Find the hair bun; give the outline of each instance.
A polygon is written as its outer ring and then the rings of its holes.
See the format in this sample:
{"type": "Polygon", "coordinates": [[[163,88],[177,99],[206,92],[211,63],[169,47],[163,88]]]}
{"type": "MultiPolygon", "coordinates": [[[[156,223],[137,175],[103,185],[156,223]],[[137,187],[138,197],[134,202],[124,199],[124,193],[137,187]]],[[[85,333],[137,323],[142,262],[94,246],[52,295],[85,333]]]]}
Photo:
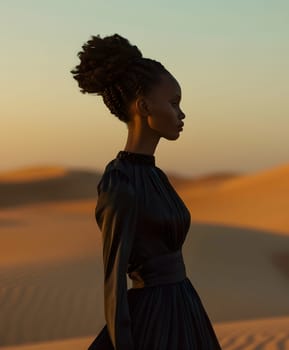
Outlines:
{"type": "Polygon", "coordinates": [[[129,41],[118,34],[113,35],[102,38],[99,35],[91,37],[82,47],[83,51],[79,52],[80,64],[75,67],[71,72],[77,81],[82,93],[94,93],[101,94],[105,88],[109,86],[119,79],[124,72],[135,62],[142,59],[142,53],[135,45],[131,45],[129,41]]]}

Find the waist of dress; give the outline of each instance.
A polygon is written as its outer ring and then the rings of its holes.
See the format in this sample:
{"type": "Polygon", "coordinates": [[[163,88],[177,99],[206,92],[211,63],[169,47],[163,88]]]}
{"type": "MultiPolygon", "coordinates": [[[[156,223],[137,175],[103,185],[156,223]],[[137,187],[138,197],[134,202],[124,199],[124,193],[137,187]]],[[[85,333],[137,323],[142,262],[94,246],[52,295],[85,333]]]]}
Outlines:
{"type": "Polygon", "coordinates": [[[179,282],[186,278],[186,270],[181,249],[177,251],[153,257],[147,260],[136,269],[128,273],[129,278],[132,280],[132,288],[141,288],[160,285],[179,282]]]}

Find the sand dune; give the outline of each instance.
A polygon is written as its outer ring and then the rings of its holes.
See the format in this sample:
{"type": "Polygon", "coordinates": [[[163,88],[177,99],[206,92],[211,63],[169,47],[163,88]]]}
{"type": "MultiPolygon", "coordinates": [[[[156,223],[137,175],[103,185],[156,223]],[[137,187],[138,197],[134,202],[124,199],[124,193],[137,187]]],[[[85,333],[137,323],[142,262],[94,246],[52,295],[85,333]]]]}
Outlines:
{"type": "Polygon", "coordinates": [[[44,180],[55,178],[63,177],[63,176],[67,175],[68,171],[65,167],[49,167],[45,166],[41,167],[39,166],[37,167],[30,167],[18,169],[10,171],[7,171],[0,173],[0,183],[14,183],[25,182],[27,183],[35,181],[44,180]]]}
{"type": "MultiPolygon", "coordinates": [[[[279,318],[258,319],[233,322],[215,323],[213,326],[223,350],[284,350],[289,349],[289,317],[281,317],[279,318]]],[[[86,350],[95,337],[83,337],[66,339],[57,341],[41,342],[17,346],[1,347],[0,350],[82,350],[86,350]]]]}
{"type": "Polygon", "coordinates": [[[192,177],[185,177],[181,176],[171,173],[167,174],[172,185],[179,190],[184,189],[189,187],[192,188],[199,188],[208,189],[227,181],[230,179],[233,179],[242,176],[242,174],[231,172],[218,172],[220,173],[215,173],[204,175],[192,177]]]}
{"type": "Polygon", "coordinates": [[[191,211],[194,219],[200,222],[212,223],[233,226],[259,229],[265,231],[288,235],[289,231],[289,165],[283,165],[270,170],[247,175],[239,176],[223,181],[215,186],[208,187],[204,186],[192,187],[187,186],[180,188],[179,192],[191,211]]]}
{"type": "Polygon", "coordinates": [[[0,347],[0,350],[55,350],[85,350],[89,347],[88,346],[92,341],[93,340],[90,341],[91,337],[83,337],[85,338],[79,337],[81,338],[73,338],[55,341],[44,342],[30,343],[25,345],[11,346],[0,347]]]}
{"type": "MultiPolygon", "coordinates": [[[[86,349],[89,339],[93,339],[104,323],[103,304],[103,278],[101,252],[101,236],[94,219],[94,211],[96,200],[96,185],[100,175],[95,171],[69,170],[59,167],[42,167],[0,174],[0,240],[0,301],[1,305],[0,322],[0,346],[17,345],[41,342],[35,349],[62,349],[71,348],[86,349]]],[[[192,217],[192,223],[183,250],[188,275],[200,295],[212,321],[216,325],[225,349],[288,349],[288,319],[280,319],[289,315],[289,215],[289,166],[285,165],[270,170],[248,175],[232,174],[214,174],[201,178],[184,179],[175,175],[168,177],[190,209],[192,217]],[[256,322],[256,329],[247,320],[256,318],[264,319],[256,322]],[[276,320],[265,320],[274,316],[276,320]]]]}
{"type": "Polygon", "coordinates": [[[59,209],[55,203],[49,203],[6,209],[0,211],[0,226],[1,234],[0,257],[0,268],[8,267],[22,267],[33,264],[44,264],[52,262],[69,261],[83,257],[91,256],[99,254],[100,238],[94,219],[94,214],[95,200],[86,201],[64,202],[60,201],[61,205],[59,209]],[[72,203],[79,209],[71,212],[72,203]]]}
{"type": "Polygon", "coordinates": [[[67,170],[60,168],[50,167],[37,169],[25,169],[0,175],[0,208],[3,209],[26,205],[60,201],[76,200],[81,199],[96,198],[97,193],[96,185],[99,179],[100,174],[89,170],[78,169],[76,170],[67,170]]]}
{"type": "Polygon", "coordinates": [[[240,321],[220,323],[214,324],[214,328],[219,339],[223,350],[281,350],[289,349],[289,317],[282,317],[278,318],[255,319],[240,321]]]}

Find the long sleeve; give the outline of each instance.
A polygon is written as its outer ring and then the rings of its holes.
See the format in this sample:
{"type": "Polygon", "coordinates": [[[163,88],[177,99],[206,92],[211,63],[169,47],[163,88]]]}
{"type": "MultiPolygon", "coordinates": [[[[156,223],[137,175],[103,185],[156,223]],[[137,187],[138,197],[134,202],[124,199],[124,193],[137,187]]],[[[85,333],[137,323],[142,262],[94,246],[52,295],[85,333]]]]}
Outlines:
{"type": "Polygon", "coordinates": [[[134,350],[131,328],[131,322],[127,297],[127,283],[126,274],[130,254],[134,237],[137,214],[137,205],[135,191],[126,174],[118,169],[113,169],[105,172],[98,186],[98,198],[95,210],[95,217],[98,225],[102,233],[103,249],[104,279],[104,307],[107,326],[110,337],[115,350],[134,350]]]}

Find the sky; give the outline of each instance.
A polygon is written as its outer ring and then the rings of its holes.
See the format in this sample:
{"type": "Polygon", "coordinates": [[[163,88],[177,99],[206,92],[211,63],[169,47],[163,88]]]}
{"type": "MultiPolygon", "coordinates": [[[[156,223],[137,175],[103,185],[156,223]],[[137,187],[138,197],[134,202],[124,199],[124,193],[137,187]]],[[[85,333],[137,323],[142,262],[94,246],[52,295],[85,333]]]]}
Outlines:
{"type": "Polygon", "coordinates": [[[166,171],[185,176],[197,176],[214,172],[232,171],[244,173],[261,171],[289,162],[289,2],[285,0],[212,0],[192,1],[148,0],[144,1],[52,0],[0,0],[0,68],[1,78],[0,131],[0,171],[8,171],[24,167],[55,166],[90,169],[101,172],[107,163],[116,156],[117,152],[125,147],[127,135],[126,125],[110,112],[104,104],[100,96],[81,94],[77,85],[70,72],[79,62],[77,55],[84,43],[93,35],[105,36],[117,33],[125,37],[142,52],[143,56],[160,61],[177,79],[182,89],[181,107],[186,116],[184,129],[175,141],[161,138],[155,152],[156,165],[166,171]]]}

